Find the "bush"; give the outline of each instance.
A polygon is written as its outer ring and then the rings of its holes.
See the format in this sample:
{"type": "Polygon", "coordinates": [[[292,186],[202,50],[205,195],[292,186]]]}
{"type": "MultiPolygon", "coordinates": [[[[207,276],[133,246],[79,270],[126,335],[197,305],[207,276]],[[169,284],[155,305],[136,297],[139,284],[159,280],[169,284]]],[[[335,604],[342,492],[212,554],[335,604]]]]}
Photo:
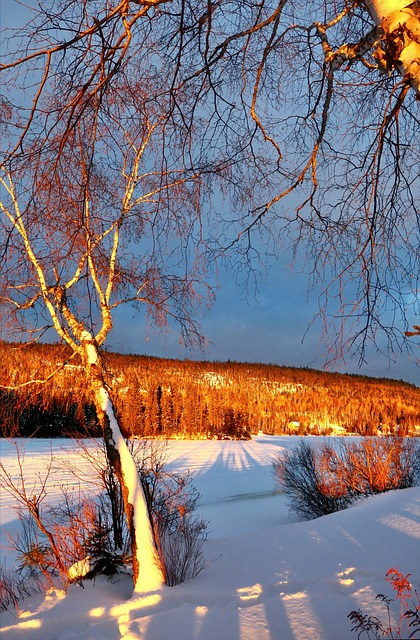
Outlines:
{"type": "MultiPolygon", "coordinates": [[[[165,577],[165,581],[168,586],[173,586],[195,577],[204,567],[203,545],[207,537],[207,523],[194,515],[200,495],[192,483],[193,478],[190,472],[179,474],[168,469],[167,463],[167,446],[163,441],[135,440],[128,443],[135,461],[145,495],[152,526],[156,547],[165,577]]],[[[105,454],[98,458],[97,451],[92,455],[82,441],[81,445],[101,480],[101,511],[111,531],[110,536],[115,552],[121,549],[125,557],[129,552],[129,543],[124,511],[121,488],[105,454]]]]}
{"type": "Polygon", "coordinates": [[[293,451],[286,451],[279,455],[273,464],[276,481],[288,498],[288,506],[303,519],[311,519],[347,508],[351,502],[352,498],[343,487],[337,486],[333,489],[332,485],[327,488],[326,483],[326,476],[319,463],[320,458],[319,453],[308,442],[302,441],[293,451]]]}
{"type": "Polygon", "coordinates": [[[22,529],[12,537],[11,545],[17,553],[18,568],[17,573],[28,587],[40,590],[59,587],[64,589],[72,582],[79,582],[84,578],[93,577],[99,573],[109,575],[117,573],[123,564],[124,558],[116,555],[112,544],[111,531],[101,505],[93,500],[82,496],[77,500],[63,490],[63,497],[56,506],[46,504],[39,510],[37,516],[32,513],[19,510],[18,515],[22,529]]]}
{"type": "Polygon", "coordinates": [[[278,485],[288,498],[289,507],[301,517],[305,519],[311,519],[347,508],[358,497],[391,490],[407,488],[417,483],[420,475],[420,448],[417,440],[392,436],[365,438],[356,441],[342,440],[337,444],[324,443],[314,446],[302,440],[294,450],[281,453],[273,464],[275,478],[278,485]]]}
{"type": "Polygon", "coordinates": [[[356,495],[366,495],[380,493],[395,489],[403,489],[413,486],[418,482],[420,469],[420,448],[417,439],[394,436],[385,436],[381,437],[369,437],[353,442],[342,442],[335,450],[333,446],[323,445],[322,454],[325,466],[336,477],[341,476],[349,490],[356,495]]]}
{"type": "Polygon", "coordinates": [[[409,639],[419,637],[420,625],[420,600],[418,594],[409,581],[410,574],[404,576],[397,567],[389,570],[384,579],[391,584],[400,606],[397,625],[392,623],[391,608],[392,598],[388,598],[383,594],[377,594],[376,599],[384,602],[386,619],[385,623],[376,616],[363,614],[361,610],[354,610],[347,616],[353,625],[351,631],[358,632],[358,640],[364,636],[369,640],[373,638],[409,639]]]}
{"type": "Polygon", "coordinates": [[[19,601],[28,596],[33,592],[26,580],[14,572],[12,572],[3,567],[0,567],[0,610],[6,611],[8,609],[13,606],[18,612],[19,606],[19,601]]]}
{"type": "MultiPolygon", "coordinates": [[[[82,585],[84,579],[93,578],[99,574],[113,576],[131,563],[129,537],[124,513],[121,489],[105,455],[98,455],[97,447],[91,448],[83,442],[81,446],[90,463],[86,479],[77,468],[70,469],[78,479],[89,480],[91,490],[96,486],[97,497],[86,496],[81,492],[68,492],[63,486],[61,499],[57,505],[48,505],[46,488],[54,473],[52,452],[45,474],[28,490],[25,484],[23,456],[17,447],[16,454],[20,471],[17,481],[0,462],[0,478],[6,491],[13,495],[21,506],[18,513],[22,530],[11,538],[11,543],[16,552],[19,565],[15,580],[6,575],[0,577],[0,606],[17,605],[21,593],[58,587],[64,589],[73,581],[82,585]]],[[[199,495],[192,483],[191,473],[177,474],[166,469],[165,444],[148,442],[131,444],[147,501],[157,549],[169,587],[196,576],[205,566],[202,550],[206,535],[207,524],[194,515],[199,495]]]]}

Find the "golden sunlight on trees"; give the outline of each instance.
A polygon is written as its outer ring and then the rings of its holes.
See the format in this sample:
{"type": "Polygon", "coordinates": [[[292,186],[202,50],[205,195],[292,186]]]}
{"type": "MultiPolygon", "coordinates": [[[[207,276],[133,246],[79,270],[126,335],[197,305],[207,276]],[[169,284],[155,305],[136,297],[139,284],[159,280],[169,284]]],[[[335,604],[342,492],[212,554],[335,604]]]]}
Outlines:
{"type": "MultiPolygon", "coordinates": [[[[133,438],[186,438],[243,439],[261,432],[273,435],[297,434],[302,435],[418,435],[420,431],[420,393],[416,386],[400,381],[260,364],[182,361],[105,352],[106,382],[112,390],[114,404],[123,436],[133,438]]],[[[74,358],[57,373],[60,365],[71,353],[60,345],[38,344],[32,345],[0,343],[0,360],[3,366],[0,372],[0,435],[4,437],[55,437],[61,435],[100,437],[101,433],[92,400],[82,373],[80,362],[74,358]],[[11,379],[20,387],[12,392],[1,389],[11,379]]]]}
{"type": "MultiPolygon", "coordinates": [[[[183,341],[202,342],[196,322],[197,311],[212,303],[218,260],[240,273],[256,274],[285,246],[310,267],[310,286],[317,286],[328,361],[355,349],[363,362],[366,346],[373,341],[389,358],[410,343],[405,334],[411,314],[418,312],[418,151],[419,3],[396,0],[318,1],[305,4],[291,0],[238,1],[166,0],[122,2],[42,0],[30,10],[26,27],[4,30],[1,73],[0,290],[2,339],[23,334],[34,341],[52,330],[77,357],[106,442],[109,459],[121,483],[132,538],[135,585],[138,591],[161,588],[162,574],[153,570],[155,559],[152,536],[139,536],[147,516],[145,500],[111,402],[112,390],[106,382],[102,348],[112,327],[114,309],[125,303],[146,311],[150,321],[162,327],[172,320],[180,325],[183,341]],[[142,564],[153,578],[143,584],[142,564]]],[[[269,421],[278,409],[269,403],[260,409],[269,421]]],[[[233,418],[225,413],[214,419],[219,425],[233,418]]],[[[180,398],[165,398],[175,411],[180,398]]],[[[9,381],[8,392],[17,386],[9,381]]]]}

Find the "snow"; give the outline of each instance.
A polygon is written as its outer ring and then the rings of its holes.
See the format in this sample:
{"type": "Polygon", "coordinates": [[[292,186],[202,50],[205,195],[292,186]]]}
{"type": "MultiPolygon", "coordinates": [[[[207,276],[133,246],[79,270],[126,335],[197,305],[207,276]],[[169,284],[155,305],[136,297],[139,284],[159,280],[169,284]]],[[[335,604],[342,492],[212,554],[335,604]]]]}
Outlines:
{"type": "Polygon", "coordinates": [[[133,520],[137,543],[136,555],[139,566],[143,567],[134,586],[137,593],[143,593],[154,592],[161,589],[164,583],[164,579],[157,559],[146,501],[134,461],[130,453],[116,421],[110,398],[106,390],[101,388],[103,410],[108,417],[114,443],[120,457],[122,470],[128,492],[128,500],[133,506],[133,520]]]}
{"type": "MultiPolygon", "coordinates": [[[[122,575],[112,582],[101,576],[93,583],[86,581],[84,589],[73,584],[66,593],[54,591],[45,596],[38,593],[22,603],[20,615],[13,611],[1,615],[2,638],[8,640],[235,640],[355,640],[347,614],[358,607],[385,620],[383,604],[375,599],[377,593],[393,595],[384,577],[390,567],[398,567],[403,574],[410,573],[414,587],[420,583],[420,488],[391,492],[360,501],[347,510],[311,521],[301,522],[290,516],[283,495],[274,492],[272,460],[279,451],[296,445],[300,438],[259,436],[248,442],[214,441],[174,441],[169,443],[169,463],[179,471],[190,469],[194,472],[194,484],[201,493],[199,514],[209,522],[209,536],[205,548],[207,567],[193,581],[146,596],[134,594],[130,578],[122,575]]],[[[49,442],[32,440],[25,443],[25,466],[34,477],[49,457],[49,442]]],[[[53,454],[61,461],[68,457],[79,460],[68,441],[53,441],[53,454]]],[[[9,531],[16,525],[10,500],[4,495],[1,506],[2,522],[9,531]]],[[[1,441],[3,464],[13,466],[13,450],[8,442],[1,441]]],[[[58,499],[59,487],[51,486],[51,501],[58,499]]]]}

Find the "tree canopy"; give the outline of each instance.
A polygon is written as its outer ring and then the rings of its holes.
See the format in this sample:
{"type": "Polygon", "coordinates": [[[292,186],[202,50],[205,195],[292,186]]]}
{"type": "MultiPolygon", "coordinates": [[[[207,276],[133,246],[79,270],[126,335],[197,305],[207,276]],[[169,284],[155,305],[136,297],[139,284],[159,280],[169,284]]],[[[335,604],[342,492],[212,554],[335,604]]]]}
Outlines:
{"type": "Polygon", "coordinates": [[[307,261],[311,282],[316,287],[331,359],[355,348],[363,361],[366,345],[385,334],[387,356],[408,343],[405,333],[418,310],[419,236],[418,188],[418,63],[419,3],[356,1],[298,3],[292,0],[249,2],[234,0],[156,0],[151,2],[55,1],[33,3],[26,27],[4,31],[2,77],[2,312],[9,312],[10,324],[39,332],[53,324],[63,339],[78,344],[78,325],[87,319],[99,345],[105,340],[114,307],[123,302],[146,305],[155,321],[162,323],[171,315],[180,321],[185,336],[201,338],[194,321],[197,302],[211,302],[216,259],[227,259],[235,269],[256,269],[266,255],[278,254],[284,246],[292,247],[298,259],[307,261]],[[403,53],[414,48],[413,63],[406,63],[403,53]],[[49,319],[39,320],[46,309],[49,319]]]}
{"type": "MultiPolygon", "coordinates": [[[[226,260],[231,268],[253,274],[266,257],[291,246],[298,259],[307,261],[311,280],[319,287],[319,309],[332,359],[355,346],[363,362],[366,344],[385,333],[387,356],[406,342],[410,306],[418,310],[419,240],[418,181],[419,3],[400,0],[319,0],[305,4],[291,0],[155,0],[110,2],[102,0],[39,0],[28,7],[31,17],[24,28],[5,30],[2,44],[5,54],[1,70],[2,143],[0,172],[0,307],[2,335],[23,332],[38,340],[50,327],[81,361],[81,371],[94,404],[110,464],[120,484],[131,544],[135,593],[159,592],[166,572],[159,561],[145,494],[115,411],[101,348],[112,328],[114,308],[124,303],[147,307],[154,323],[164,325],[171,316],[180,323],[183,339],[202,339],[195,321],[197,305],[211,302],[218,262],[226,260]]],[[[158,392],[158,412],[162,410],[163,392],[158,392]]]]}

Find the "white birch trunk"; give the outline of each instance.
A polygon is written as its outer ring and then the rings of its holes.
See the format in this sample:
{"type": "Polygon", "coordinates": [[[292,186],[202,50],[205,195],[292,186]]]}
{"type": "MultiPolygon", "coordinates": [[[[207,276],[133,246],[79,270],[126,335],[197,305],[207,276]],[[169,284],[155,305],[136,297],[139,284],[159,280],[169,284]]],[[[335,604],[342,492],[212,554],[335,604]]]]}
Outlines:
{"type": "Polygon", "coordinates": [[[377,26],[382,26],[388,42],[395,42],[398,53],[395,63],[403,77],[409,78],[412,86],[416,93],[418,99],[420,99],[420,3],[409,0],[364,0],[365,5],[377,26]]]}
{"type": "Polygon", "coordinates": [[[164,584],[164,576],[156,549],[146,499],[136,465],[124,439],[117,421],[111,399],[104,383],[97,348],[94,344],[90,335],[86,331],[85,338],[82,344],[89,381],[92,387],[95,398],[95,403],[104,431],[104,435],[108,456],[122,487],[125,511],[131,536],[133,571],[134,593],[139,594],[151,593],[161,590],[164,584]]]}

